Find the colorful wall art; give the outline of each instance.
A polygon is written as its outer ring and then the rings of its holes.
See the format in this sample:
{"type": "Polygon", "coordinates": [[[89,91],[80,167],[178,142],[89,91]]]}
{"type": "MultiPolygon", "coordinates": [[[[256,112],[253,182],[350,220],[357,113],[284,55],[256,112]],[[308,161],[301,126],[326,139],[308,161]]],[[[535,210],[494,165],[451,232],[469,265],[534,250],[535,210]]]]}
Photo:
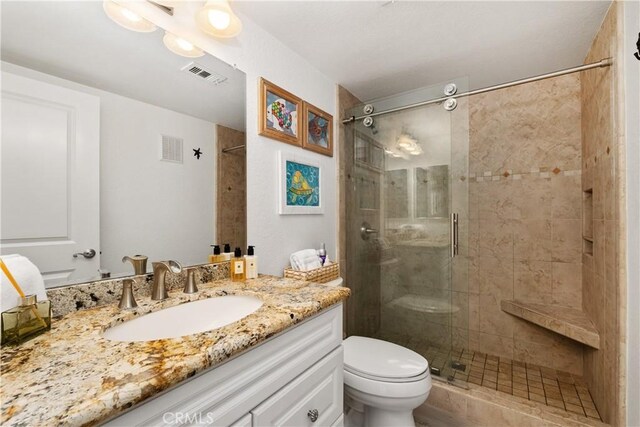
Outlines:
{"type": "Polygon", "coordinates": [[[321,201],[321,168],[319,163],[311,159],[289,153],[279,152],[279,158],[280,168],[279,172],[280,186],[280,214],[319,214],[323,213],[323,207],[321,201]]]}
{"type": "Polygon", "coordinates": [[[302,146],[302,101],[294,95],[264,79],[260,79],[260,104],[259,133],[264,136],[294,145],[302,146]]]}

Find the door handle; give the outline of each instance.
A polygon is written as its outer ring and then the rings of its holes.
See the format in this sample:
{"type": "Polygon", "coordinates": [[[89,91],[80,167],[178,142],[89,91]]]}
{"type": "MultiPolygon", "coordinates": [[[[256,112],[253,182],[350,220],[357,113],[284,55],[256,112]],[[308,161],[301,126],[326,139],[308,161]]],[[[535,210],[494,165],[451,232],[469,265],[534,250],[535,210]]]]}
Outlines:
{"type": "Polygon", "coordinates": [[[86,249],[85,251],[76,253],[73,254],[73,258],[78,258],[78,256],[82,256],[86,259],[88,259],[92,258],[96,255],[96,251],[93,249],[86,249]]]}
{"type": "Polygon", "coordinates": [[[458,213],[451,213],[450,218],[450,237],[451,241],[450,242],[451,258],[457,256],[459,252],[459,233],[458,228],[459,222],[458,213]]]}
{"type": "Polygon", "coordinates": [[[371,228],[370,224],[366,221],[362,223],[360,230],[361,238],[364,240],[369,240],[369,236],[372,234],[377,234],[378,230],[371,228]]]}

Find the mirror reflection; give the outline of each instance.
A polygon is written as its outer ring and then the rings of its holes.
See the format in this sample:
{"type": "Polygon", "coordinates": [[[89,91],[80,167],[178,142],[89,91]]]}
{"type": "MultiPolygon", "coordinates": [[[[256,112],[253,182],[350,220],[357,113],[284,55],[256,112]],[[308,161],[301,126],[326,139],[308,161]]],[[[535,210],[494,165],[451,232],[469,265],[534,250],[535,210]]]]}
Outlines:
{"type": "Polygon", "coordinates": [[[106,15],[101,2],[31,2],[7,1],[2,4],[1,52],[2,66],[1,226],[1,255],[18,253],[29,258],[41,270],[48,288],[108,276],[133,275],[135,262],[123,261],[123,256],[148,256],[147,271],[151,270],[151,261],[174,259],[185,265],[206,263],[212,242],[246,248],[245,77],[243,73],[210,55],[191,58],[175,54],[162,42],[167,36],[161,28],[149,33],[134,32],[118,25],[106,15]]]}

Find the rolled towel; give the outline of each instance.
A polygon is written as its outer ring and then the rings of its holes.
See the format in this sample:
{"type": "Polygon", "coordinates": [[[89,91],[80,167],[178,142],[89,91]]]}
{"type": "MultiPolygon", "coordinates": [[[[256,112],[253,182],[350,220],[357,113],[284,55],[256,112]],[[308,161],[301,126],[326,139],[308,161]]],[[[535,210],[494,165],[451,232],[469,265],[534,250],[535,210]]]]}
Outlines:
{"type": "Polygon", "coordinates": [[[322,266],[320,259],[315,249],[306,249],[293,253],[290,257],[290,261],[291,265],[294,270],[306,271],[318,268],[322,266]]]}
{"type": "MultiPolygon", "coordinates": [[[[21,288],[25,295],[35,294],[38,301],[48,300],[47,296],[44,281],[38,268],[27,258],[18,254],[4,255],[0,257],[21,288]]],[[[1,311],[5,311],[20,305],[21,300],[19,295],[4,273],[0,271],[0,307],[1,311]]]]}

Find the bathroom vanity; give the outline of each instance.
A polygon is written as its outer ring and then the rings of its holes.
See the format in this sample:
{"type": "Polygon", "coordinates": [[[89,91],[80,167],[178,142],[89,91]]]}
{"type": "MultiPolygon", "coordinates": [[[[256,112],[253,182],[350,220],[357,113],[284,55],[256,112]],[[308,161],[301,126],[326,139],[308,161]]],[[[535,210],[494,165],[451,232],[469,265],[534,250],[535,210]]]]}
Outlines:
{"type": "Polygon", "coordinates": [[[343,395],[342,306],[338,304],[324,313],[318,315],[233,359],[173,388],[164,394],[131,410],[107,423],[106,426],[145,426],[191,424],[247,426],[305,426],[318,425],[325,426],[342,425],[343,395]]]}
{"type": "MultiPolygon", "coordinates": [[[[185,294],[180,290],[170,291],[168,300],[154,301],[146,297],[138,299],[139,306],[132,310],[120,310],[114,303],[72,312],[53,322],[51,331],[17,347],[3,348],[2,361],[3,384],[0,393],[2,425],[171,425],[341,425],[343,413],[342,303],[349,295],[349,289],[261,275],[256,279],[239,282],[223,279],[200,285],[198,294],[185,294]],[[148,314],[207,299],[234,295],[260,298],[262,306],[244,318],[209,331],[179,337],[147,341],[122,342],[105,339],[105,331],[148,314]]],[[[175,322],[186,321],[176,317],[175,322]]]]}

